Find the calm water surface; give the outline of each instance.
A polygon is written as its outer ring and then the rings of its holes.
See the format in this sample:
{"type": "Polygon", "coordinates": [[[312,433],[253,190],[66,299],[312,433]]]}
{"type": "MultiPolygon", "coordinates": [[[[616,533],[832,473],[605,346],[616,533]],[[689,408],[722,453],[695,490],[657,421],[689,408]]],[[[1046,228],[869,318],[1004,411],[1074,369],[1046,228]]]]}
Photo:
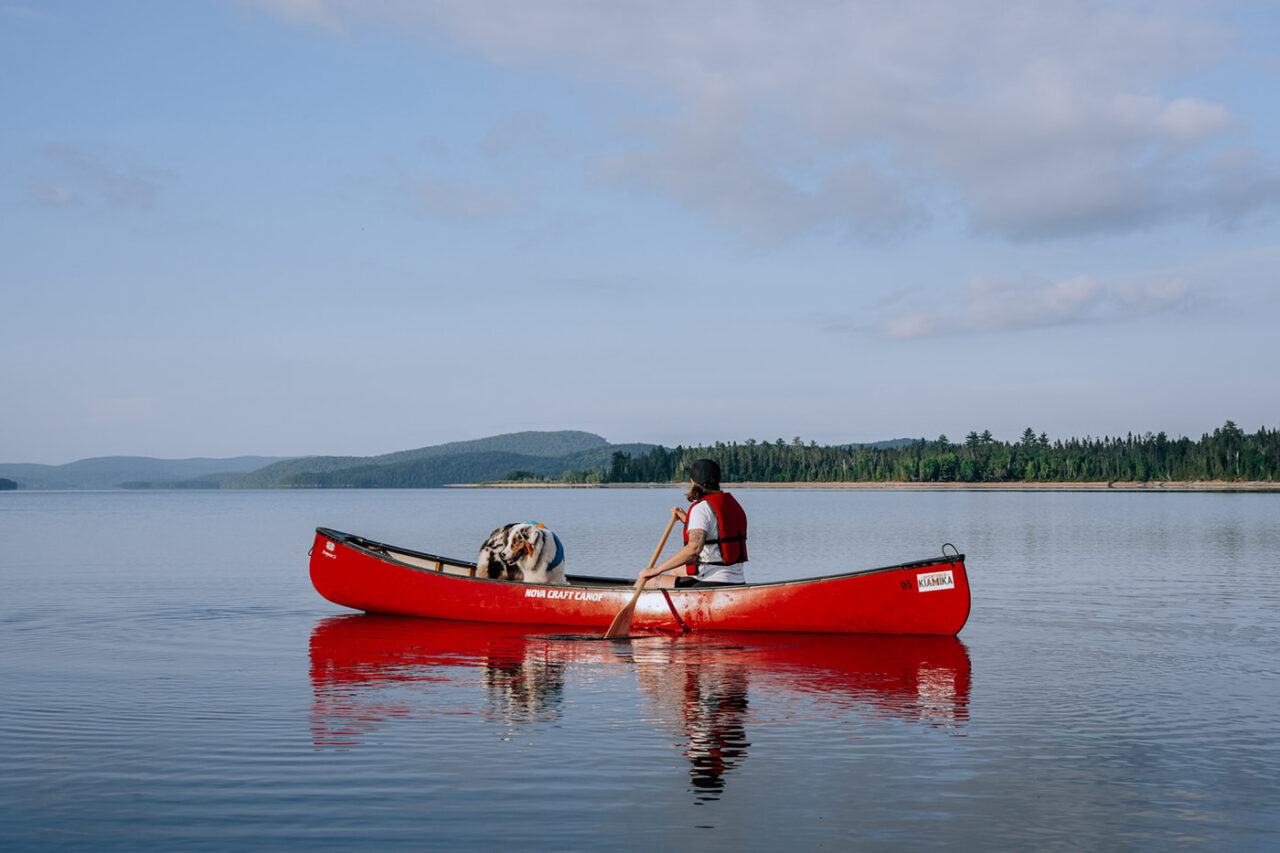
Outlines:
{"type": "Polygon", "coordinates": [[[1280,673],[1280,495],[741,490],[752,524],[752,577],[799,577],[931,557],[948,541],[967,554],[974,600],[970,622],[956,639],[702,633],[606,643],[592,634],[356,615],[318,598],[307,580],[307,551],[317,524],[468,559],[494,525],[536,517],[564,538],[570,572],[632,576],[652,553],[678,489],[143,493],[0,493],[0,684],[0,850],[341,849],[480,849],[519,844],[534,849],[918,849],[945,846],[1006,849],[1275,849],[1280,843],[1280,673]]]}

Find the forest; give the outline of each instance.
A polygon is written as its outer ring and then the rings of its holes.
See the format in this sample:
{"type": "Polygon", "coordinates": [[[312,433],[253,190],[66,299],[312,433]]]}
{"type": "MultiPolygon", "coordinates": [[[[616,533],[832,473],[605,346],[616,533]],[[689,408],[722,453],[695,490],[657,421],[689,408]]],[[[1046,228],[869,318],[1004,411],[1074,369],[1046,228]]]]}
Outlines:
{"type": "MultiPolygon", "coordinates": [[[[599,481],[607,483],[667,482],[684,478],[684,464],[702,456],[720,461],[724,482],[878,482],[945,483],[1221,481],[1275,481],[1280,467],[1280,431],[1263,428],[1250,435],[1231,421],[1196,440],[1161,433],[1050,441],[1046,434],[1027,428],[1017,442],[993,439],[990,430],[972,431],[958,444],[943,435],[934,440],[921,439],[888,447],[863,445],[822,446],[799,439],[721,443],[708,447],[657,448],[637,456],[615,451],[609,468],[598,473],[599,481]]],[[[560,479],[567,482],[589,480],[588,472],[570,471],[560,479]]]]}

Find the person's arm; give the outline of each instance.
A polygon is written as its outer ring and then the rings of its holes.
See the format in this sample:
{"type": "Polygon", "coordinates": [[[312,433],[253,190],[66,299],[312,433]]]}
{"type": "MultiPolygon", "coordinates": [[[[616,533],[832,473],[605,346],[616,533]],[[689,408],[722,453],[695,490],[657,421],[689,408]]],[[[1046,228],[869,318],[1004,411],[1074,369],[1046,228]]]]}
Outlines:
{"type": "Polygon", "coordinates": [[[686,566],[695,563],[704,545],[707,531],[695,528],[689,530],[689,542],[680,550],[666,560],[652,568],[647,568],[641,571],[639,577],[647,580],[660,574],[678,570],[683,572],[686,566]]]}

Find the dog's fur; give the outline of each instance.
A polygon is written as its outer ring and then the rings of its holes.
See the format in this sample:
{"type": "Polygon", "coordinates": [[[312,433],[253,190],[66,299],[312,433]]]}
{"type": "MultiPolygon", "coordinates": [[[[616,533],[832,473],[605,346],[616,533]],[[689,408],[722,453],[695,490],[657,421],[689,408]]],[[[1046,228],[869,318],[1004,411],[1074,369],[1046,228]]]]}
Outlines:
{"type": "Polygon", "coordinates": [[[529,583],[561,585],[567,584],[564,559],[554,568],[549,567],[557,552],[556,539],[549,529],[528,523],[510,523],[494,530],[481,547],[477,561],[477,577],[529,583]]]}

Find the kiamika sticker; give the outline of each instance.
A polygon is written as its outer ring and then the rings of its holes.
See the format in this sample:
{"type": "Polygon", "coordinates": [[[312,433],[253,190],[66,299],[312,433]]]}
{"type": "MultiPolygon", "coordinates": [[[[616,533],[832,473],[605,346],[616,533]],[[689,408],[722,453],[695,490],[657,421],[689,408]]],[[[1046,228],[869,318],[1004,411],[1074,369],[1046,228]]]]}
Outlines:
{"type": "Polygon", "coordinates": [[[923,592],[954,588],[954,579],[952,570],[918,574],[916,580],[918,591],[923,592]]]}

